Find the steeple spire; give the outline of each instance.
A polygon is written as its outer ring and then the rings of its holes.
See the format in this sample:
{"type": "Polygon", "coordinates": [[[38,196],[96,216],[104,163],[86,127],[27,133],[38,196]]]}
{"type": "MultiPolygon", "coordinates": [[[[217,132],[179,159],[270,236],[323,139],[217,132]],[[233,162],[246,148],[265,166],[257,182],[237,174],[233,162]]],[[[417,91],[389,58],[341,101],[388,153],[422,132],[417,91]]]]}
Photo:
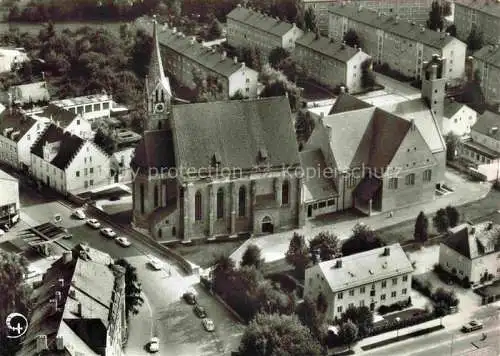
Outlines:
{"type": "Polygon", "coordinates": [[[163,90],[165,90],[170,97],[172,95],[169,81],[167,77],[165,76],[162,62],[159,42],[158,37],[158,24],[156,18],[156,14],[153,17],[153,47],[150,65],[149,68],[149,73],[147,79],[147,91],[151,94],[160,83],[163,90]]]}

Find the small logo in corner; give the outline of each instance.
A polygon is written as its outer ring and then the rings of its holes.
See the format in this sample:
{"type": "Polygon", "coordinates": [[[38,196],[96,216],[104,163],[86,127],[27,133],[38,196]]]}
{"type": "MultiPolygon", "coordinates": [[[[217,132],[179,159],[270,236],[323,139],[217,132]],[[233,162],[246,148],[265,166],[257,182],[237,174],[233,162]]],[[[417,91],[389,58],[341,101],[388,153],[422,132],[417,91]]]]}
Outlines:
{"type": "Polygon", "coordinates": [[[27,318],[23,315],[19,313],[12,313],[7,316],[6,321],[7,328],[8,332],[7,338],[14,339],[22,337],[27,331],[28,327],[28,322],[27,318]]]}

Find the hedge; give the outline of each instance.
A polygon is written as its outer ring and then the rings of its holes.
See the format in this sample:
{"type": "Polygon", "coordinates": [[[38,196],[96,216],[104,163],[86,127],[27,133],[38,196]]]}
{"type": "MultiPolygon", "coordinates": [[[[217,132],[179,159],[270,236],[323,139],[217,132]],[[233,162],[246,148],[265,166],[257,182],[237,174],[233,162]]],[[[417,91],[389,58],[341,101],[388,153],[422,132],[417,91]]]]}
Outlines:
{"type": "Polygon", "coordinates": [[[374,336],[383,333],[415,325],[429,321],[434,319],[437,317],[433,313],[427,312],[428,313],[419,314],[407,319],[404,319],[398,322],[394,320],[390,321],[386,324],[380,326],[376,326],[371,329],[368,336],[374,336]]]}

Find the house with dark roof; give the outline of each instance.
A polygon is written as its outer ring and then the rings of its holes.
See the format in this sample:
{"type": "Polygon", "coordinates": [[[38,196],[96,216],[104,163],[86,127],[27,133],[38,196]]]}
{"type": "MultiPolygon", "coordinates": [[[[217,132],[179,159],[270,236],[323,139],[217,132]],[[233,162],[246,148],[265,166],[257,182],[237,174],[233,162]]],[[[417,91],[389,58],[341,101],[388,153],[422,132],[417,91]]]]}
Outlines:
{"type": "MultiPolygon", "coordinates": [[[[480,85],[484,95],[484,100],[488,103],[498,105],[500,105],[500,47],[498,43],[493,44],[495,45],[486,45],[482,48],[474,53],[472,57],[473,59],[473,74],[477,70],[479,74],[480,85]]],[[[495,6],[500,6],[500,4],[495,4],[495,6]]],[[[494,35],[499,36],[498,32],[494,35]]]]}
{"type": "Polygon", "coordinates": [[[264,13],[239,5],[227,15],[227,38],[228,44],[236,48],[244,47],[255,48],[259,48],[262,59],[267,61],[269,53],[275,48],[282,48],[291,52],[294,49],[296,40],[305,33],[293,23],[289,23],[281,19],[272,17],[264,13]]]}
{"type": "Polygon", "coordinates": [[[34,118],[47,120],[52,123],[62,128],[66,131],[71,133],[71,134],[79,136],[84,139],[92,139],[94,135],[90,122],[84,118],[82,114],[74,111],[66,109],[51,103],[41,110],[31,114],[34,118]]]}
{"type": "Polygon", "coordinates": [[[443,123],[442,133],[446,136],[449,132],[461,137],[469,137],[471,133],[471,129],[477,121],[478,113],[466,104],[458,102],[452,97],[450,98],[446,98],[444,102],[443,123]]]}
{"type": "MultiPolygon", "coordinates": [[[[322,191],[328,181],[333,188],[329,192],[336,195],[331,204],[327,202],[327,211],[322,209],[322,213],[355,208],[369,215],[434,199],[436,184],[440,181],[445,162],[434,156],[429,134],[423,132],[420,125],[414,120],[404,118],[362,101],[348,94],[343,94],[338,97],[329,114],[320,117],[308,141],[303,147],[302,158],[307,151],[314,151],[317,160],[323,158],[319,166],[328,167],[328,174],[321,174],[321,185],[315,189],[304,189],[304,192],[322,191]]],[[[319,199],[312,195],[303,197],[308,219],[318,215],[319,200],[324,204],[324,191],[319,199]]],[[[316,161],[302,160],[306,170],[316,161]]],[[[439,144],[441,139],[438,132],[438,136],[439,144]]]]}
{"type": "Polygon", "coordinates": [[[78,194],[102,185],[110,184],[110,157],[106,152],[90,140],[85,140],[78,136],[73,134],[54,124],[50,124],[40,136],[31,149],[31,173],[36,180],[64,194],[69,193],[78,194]]]}
{"type": "Polygon", "coordinates": [[[486,111],[479,116],[474,126],[472,126],[470,139],[463,142],[458,151],[459,156],[469,167],[470,172],[477,177],[489,181],[498,180],[500,177],[500,114],[489,111],[486,111]]]}
{"type": "Polygon", "coordinates": [[[37,82],[12,86],[9,89],[9,101],[14,104],[22,106],[28,104],[47,103],[50,99],[50,95],[46,81],[41,81],[37,82]]]}
{"type": "Polygon", "coordinates": [[[500,225],[487,221],[475,225],[471,225],[467,223],[449,229],[445,240],[440,244],[439,257],[439,263],[442,268],[461,279],[465,279],[474,284],[479,284],[492,279],[498,279],[500,276],[500,272],[498,256],[500,252],[500,225]]]}
{"type": "Polygon", "coordinates": [[[0,161],[9,165],[17,169],[28,169],[31,165],[31,147],[42,133],[48,124],[46,120],[37,120],[27,115],[17,108],[10,108],[0,112],[0,161]]]}
{"type": "Polygon", "coordinates": [[[445,71],[450,81],[462,81],[465,73],[466,44],[446,33],[433,31],[411,20],[404,20],[398,15],[381,11],[374,11],[360,4],[341,2],[329,7],[329,36],[337,42],[343,40],[344,34],[353,29],[359,37],[363,51],[372,56],[374,63],[385,64],[408,77],[419,78],[423,77],[423,64],[425,60],[435,54],[447,59],[445,71]]]}
{"type": "Polygon", "coordinates": [[[115,265],[112,258],[106,253],[93,249],[86,245],[78,245],[71,251],[65,251],[59,259],[55,261],[43,276],[42,281],[33,291],[33,311],[26,334],[23,340],[21,350],[17,352],[17,356],[50,355],[88,355],[123,356],[122,348],[127,334],[127,325],[125,313],[125,270],[120,266],[115,265]]]}

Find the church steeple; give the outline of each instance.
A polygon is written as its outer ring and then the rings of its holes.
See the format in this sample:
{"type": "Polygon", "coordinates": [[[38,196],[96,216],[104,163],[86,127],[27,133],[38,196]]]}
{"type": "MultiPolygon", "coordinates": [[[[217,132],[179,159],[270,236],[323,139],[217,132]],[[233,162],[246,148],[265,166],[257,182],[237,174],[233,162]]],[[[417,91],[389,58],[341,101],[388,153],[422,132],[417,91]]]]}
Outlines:
{"type": "Polygon", "coordinates": [[[172,97],[172,93],[168,77],[165,76],[161,55],[158,34],[158,26],[155,15],[153,21],[153,45],[152,52],[148,74],[146,78],[145,88],[146,100],[148,116],[146,120],[145,127],[146,130],[150,130],[161,129],[165,127],[162,123],[168,119],[168,114],[170,110],[171,101],[172,97]]]}

